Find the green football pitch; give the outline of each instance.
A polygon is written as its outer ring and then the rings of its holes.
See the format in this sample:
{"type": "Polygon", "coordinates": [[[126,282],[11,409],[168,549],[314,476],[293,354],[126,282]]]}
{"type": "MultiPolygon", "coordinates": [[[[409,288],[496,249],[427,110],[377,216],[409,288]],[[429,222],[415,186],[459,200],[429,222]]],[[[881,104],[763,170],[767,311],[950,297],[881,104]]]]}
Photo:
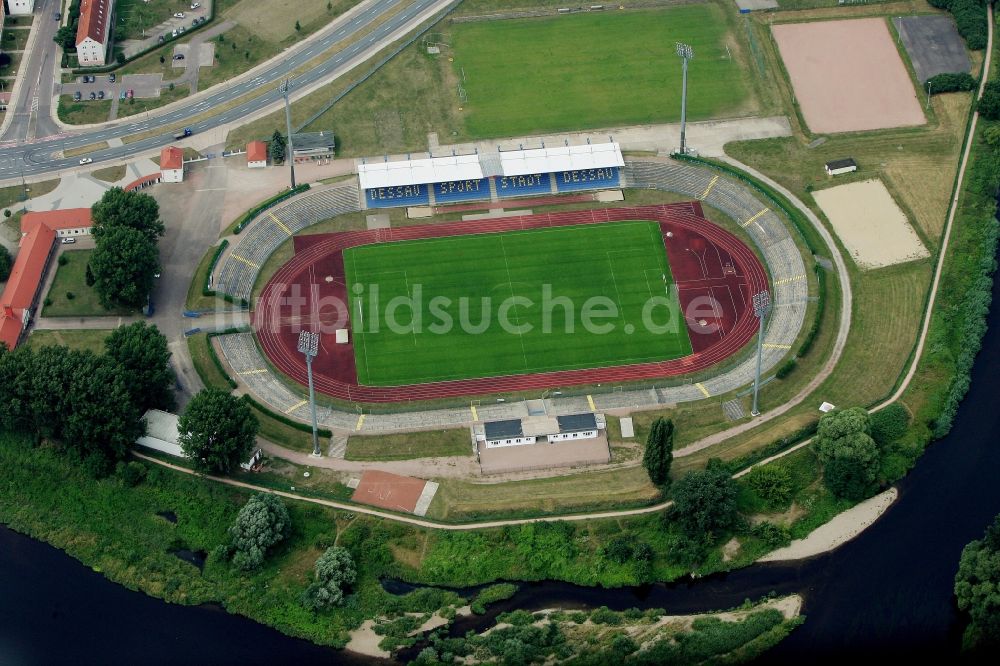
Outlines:
{"type": "Polygon", "coordinates": [[[515,136],[547,131],[677,121],[680,113],[681,62],[675,52],[676,41],[692,45],[695,55],[689,66],[688,119],[704,119],[747,114],[755,109],[747,106],[751,90],[746,81],[752,72],[741,58],[739,49],[727,48],[727,42],[735,44],[729,22],[720,7],[711,3],[646,11],[594,12],[576,15],[457,24],[450,31],[454,71],[467,99],[459,99],[468,134],[475,137],[515,136]]]}
{"type": "Polygon", "coordinates": [[[383,386],[609,366],[666,360],[690,354],[691,348],[675,292],[658,223],[631,221],[489,234],[467,235],[361,246],[345,250],[344,263],[352,295],[351,314],[358,381],[361,385],[383,386]]]}

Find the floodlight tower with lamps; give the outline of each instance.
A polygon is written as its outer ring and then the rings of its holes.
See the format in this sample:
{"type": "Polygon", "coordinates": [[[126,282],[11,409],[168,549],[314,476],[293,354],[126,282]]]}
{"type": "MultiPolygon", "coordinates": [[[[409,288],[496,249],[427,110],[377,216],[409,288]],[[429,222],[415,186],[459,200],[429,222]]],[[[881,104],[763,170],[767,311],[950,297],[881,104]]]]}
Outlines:
{"type": "Polygon", "coordinates": [[[296,187],[294,167],[294,155],[292,141],[291,120],[289,98],[288,94],[290,86],[290,80],[286,79],[279,85],[279,92],[283,95],[285,108],[287,137],[286,148],[286,154],[290,167],[290,179],[292,190],[296,187]]]}
{"type": "Polygon", "coordinates": [[[312,360],[318,354],[319,334],[306,331],[301,331],[299,336],[297,350],[306,357],[312,429],[313,449],[312,457],[321,457],[318,435],[316,407],[314,390],[313,375],[311,366],[312,360]]]}
{"type": "Polygon", "coordinates": [[[682,94],[680,142],[680,154],[687,154],[686,137],[686,106],[687,84],[688,62],[694,57],[693,48],[689,45],[678,42],[676,45],[676,53],[682,60],[682,94]]]}
{"type": "Polygon", "coordinates": [[[759,321],[759,330],[757,348],[757,359],[754,386],[753,404],[752,408],[751,415],[755,417],[761,415],[758,406],[758,397],[761,378],[762,350],[764,335],[764,327],[765,319],[770,310],[771,306],[770,297],[768,292],[764,290],[753,295],[752,300],[754,313],[759,321]]]}

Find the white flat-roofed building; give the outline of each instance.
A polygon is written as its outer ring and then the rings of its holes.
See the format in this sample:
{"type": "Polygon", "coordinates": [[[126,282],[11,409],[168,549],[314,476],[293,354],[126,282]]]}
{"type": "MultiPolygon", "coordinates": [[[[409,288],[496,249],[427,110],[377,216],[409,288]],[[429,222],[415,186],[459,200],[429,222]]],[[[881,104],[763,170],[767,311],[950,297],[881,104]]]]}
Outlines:
{"type": "Polygon", "coordinates": [[[367,190],[372,189],[468,180],[478,180],[484,177],[478,154],[467,154],[391,161],[359,162],[357,166],[361,188],[367,190]]]}
{"type": "Polygon", "coordinates": [[[147,448],[178,457],[187,457],[179,443],[178,423],[180,419],[177,415],[159,410],[151,409],[146,412],[144,416],[146,423],[146,434],[138,439],[136,443],[147,448]]]}
{"type": "Polygon", "coordinates": [[[28,15],[32,13],[34,8],[35,0],[6,0],[10,15],[28,15]]]}
{"type": "Polygon", "coordinates": [[[618,142],[607,142],[576,145],[500,151],[502,175],[513,176],[543,173],[565,172],[616,167],[624,167],[624,161],[618,142]]]}
{"type": "Polygon", "coordinates": [[[566,441],[592,439],[599,436],[599,431],[605,427],[603,416],[592,413],[582,413],[555,417],[545,416],[531,416],[521,419],[485,422],[481,431],[477,429],[476,436],[478,441],[485,443],[486,448],[495,448],[543,443],[551,444],[566,441]]]}

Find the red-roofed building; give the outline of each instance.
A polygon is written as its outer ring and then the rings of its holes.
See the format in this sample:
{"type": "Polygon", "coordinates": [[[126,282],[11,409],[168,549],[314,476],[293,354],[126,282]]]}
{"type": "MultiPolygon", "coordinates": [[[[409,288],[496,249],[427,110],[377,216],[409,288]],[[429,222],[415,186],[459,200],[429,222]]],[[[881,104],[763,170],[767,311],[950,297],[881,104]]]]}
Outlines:
{"type": "Polygon", "coordinates": [[[76,42],[78,61],[81,66],[105,66],[110,39],[112,12],[112,0],[82,0],[80,7],[80,12],[76,42]]]}
{"type": "Polygon", "coordinates": [[[22,219],[22,234],[19,251],[6,286],[0,297],[0,341],[12,349],[19,343],[21,336],[29,321],[39,297],[44,278],[55,250],[57,238],[88,234],[92,225],[90,208],[81,208],[55,211],[26,213],[22,219]]]}
{"type": "Polygon", "coordinates": [[[166,147],[161,150],[160,163],[162,182],[169,183],[179,183],[183,181],[184,172],[183,161],[183,150],[175,146],[166,147]]]}
{"type": "Polygon", "coordinates": [[[252,141],[247,144],[247,166],[250,168],[265,168],[267,165],[267,146],[265,142],[261,141],[252,141]]]}

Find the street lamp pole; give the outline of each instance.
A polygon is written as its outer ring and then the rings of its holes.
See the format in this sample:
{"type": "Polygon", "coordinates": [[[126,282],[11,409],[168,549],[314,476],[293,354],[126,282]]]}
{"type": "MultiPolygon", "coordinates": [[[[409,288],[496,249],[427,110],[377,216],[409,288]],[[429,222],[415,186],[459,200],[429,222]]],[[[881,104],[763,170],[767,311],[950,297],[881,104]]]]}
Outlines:
{"type": "Polygon", "coordinates": [[[285,109],[287,138],[286,147],[286,159],[288,159],[290,167],[290,180],[292,190],[296,187],[294,167],[294,153],[292,139],[291,122],[289,96],[288,96],[290,84],[288,78],[280,84],[279,90],[283,96],[285,109]]]}
{"type": "Polygon", "coordinates": [[[682,60],[682,89],[681,112],[680,147],[680,154],[687,154],[686,135],[686,106],[687,84],[688,64],[689,60],[693,58],[693,48],[689,45],[677,42],[676,45],[676,53],[682,60]]]}
{"type": "Polygon", "coordinates": [[[312,359],[318,354],[319,334],[306,331],[301,331],[299,336],[297,348],[300,353],[303,353],[306,358],[311,416],[313,448],[312,457],[322,457],[319,446],[316,407],[312,367],[311,368],[312,359]]]}
{"type": "Polygon", "coordinates": [[[751,415],[755,417],[761,415],[758,406],[758,398],[761,379],[762,351],[764,335],[764,323],[771,306],[769,294],[766,290],[757,293],[753,295],[752,300],[754,312],[759,321],[759,329],[757,345],[757,359],[754,386],[753,403],[751,415]]]}

